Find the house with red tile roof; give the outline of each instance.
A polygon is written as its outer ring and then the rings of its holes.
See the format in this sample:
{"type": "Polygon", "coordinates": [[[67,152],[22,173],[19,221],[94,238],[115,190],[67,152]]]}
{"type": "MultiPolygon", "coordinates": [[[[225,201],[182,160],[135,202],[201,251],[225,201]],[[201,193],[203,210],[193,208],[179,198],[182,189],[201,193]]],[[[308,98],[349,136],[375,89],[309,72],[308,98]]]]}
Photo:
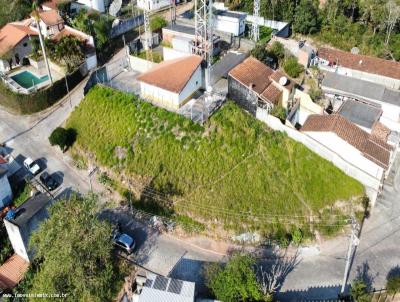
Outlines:
{"type": "Polygon", "coordinates": [[[142,98],[150,101],[154,104],[163,108],[174,111],[179,109],[191,99],[195,92],[199,90],[202,86],[202,71],[201,67],[202,57],[195,55],[188,56],[166,61],[160,63],[141,75],[137,79],[140,84],[140,94],[142,98]]]}
{"type": "Polygon", "coordinates": [[[387,143],[387,133],[380,123],[376,123],[376,126],[372,133],[369,133],[340,114],[333,114],[329,115],[310,115],[302,126],[301,131],[311,137],[316,141],[343,158],[348,162],[374,177],[378,178],[386,171],[388,171],[393,159],[394,148],[387,143]]]}
{"type": "Polygon", "coordinates": [[[286,74],[279,70],[275,71],[260,61],[253,57],[249,57],[230,71],[228,74],[228,89],[229,97],[246,110],[255,115],[258,107],[270,109],[279,104],[286,108],[288,107],[288,103],[293,96],[295,89],[295,83],[286,74]]]}
{"type": "Polygon", "coordinates": [[[336,49],[324,47],[318,49],[317,55],[313,62],[323,70],[339,73],[338,74],[383,85],[389,88],[400,89],[400,62],[363,55],[351,53],[336,49]]]}

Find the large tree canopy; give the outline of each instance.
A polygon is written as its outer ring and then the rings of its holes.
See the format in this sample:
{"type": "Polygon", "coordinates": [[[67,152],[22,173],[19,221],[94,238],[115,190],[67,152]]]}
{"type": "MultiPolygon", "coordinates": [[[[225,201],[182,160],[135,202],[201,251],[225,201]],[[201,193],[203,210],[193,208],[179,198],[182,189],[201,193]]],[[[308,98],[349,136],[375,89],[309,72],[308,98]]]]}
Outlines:
{"type": "Polygon", "coordinates": [[[33,279],[31,293],[62,293],[67,294],[66,301],[111,301],[112,287],[115,275],[111,255],[112,248],[111,235],[111,226],[107,223],[98,219],[97,214],[96,198],[92,196],[81,198],[75,196],[70,199],[56,202],[49,210],[50,218],[40,225],[39,230],[32,235],[30,244],[35,252],[35,261],[39,264],[39,268],[33,279]]]}

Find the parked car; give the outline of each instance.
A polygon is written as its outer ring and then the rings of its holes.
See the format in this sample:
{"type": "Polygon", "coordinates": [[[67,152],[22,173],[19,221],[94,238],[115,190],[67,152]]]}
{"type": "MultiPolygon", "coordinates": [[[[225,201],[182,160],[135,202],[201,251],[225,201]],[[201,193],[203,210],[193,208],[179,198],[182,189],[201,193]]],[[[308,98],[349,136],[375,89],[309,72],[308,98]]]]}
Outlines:
{"type": "Polygon", "coordinates": [[[132,253],[134,249],[136,244],[133,238],[127,234],[120,231],[120,227],[119,226],[115,226],[113,230],[113,234],[112,237],[114,245],[119,249],[122,250],[128,254],[132,253]]]}
{"type": "Polygon", "coordinates": [[[38,164],[30,158],[29,157],[25,159],[23,163],[26,168],[31,174],[35,175],[39,173],[40,172],[40,168],[38,164]]]}
{"type": "Polygon", "coordinates": [[[39,178],[43,185],[49,190],[53,190],[59,186],[60,184],[55,178],[45,171],[45,172],[42,173],[39,178]]]}

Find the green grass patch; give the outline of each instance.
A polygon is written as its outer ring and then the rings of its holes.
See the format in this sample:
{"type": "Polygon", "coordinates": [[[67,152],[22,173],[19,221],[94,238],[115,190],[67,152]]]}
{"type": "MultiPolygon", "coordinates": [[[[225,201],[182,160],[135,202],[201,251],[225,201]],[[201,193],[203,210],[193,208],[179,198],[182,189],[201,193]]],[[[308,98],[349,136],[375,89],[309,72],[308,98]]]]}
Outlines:
{"type": "MultiPolygon", "coordinates": [[[[153,52],[152,54],[153,58],[153,62],[155,63],[159,63],[163,61],[163,56],[162,54],[157,52],[153,52]]],[[[147,59],[146,56],[146,51],[143,51],[136,55],[136,56],[142,59],[147,59]]]]}
{"type": "Polygon", "coordinates": [[[27,200],[30,196],[31,189],[29,185],[24,180],[17,188],[13,194],[14,194],[13,205],[17,207],[19,206],[27,200]]]}
{"type": "Polygon", "coordinates": [[[91,90],[67,121],[67,127],[77,129],[77,145],[85,152],[94,154],[98,164],[113,169],[115,175],[122,173],[134,177],[141,176],[151,180],[149,186],[175,202],[171,206],[164,200],[143,200],[134,202],[143,209],[170,212],[220,223],[227,228],[239,231],[251,229],[260,230],[268,234],[280,233],[282,224],[287,233],[292,232],[292,226],[307,225],[307,219],[296,216],[306,216],[312,211],[314,215],[322,215],[323,209],[332,207],[337,200],[346,201],[363,194],[363,187],[359,182],[347,176],[343,172],[302,145],[292,140],[282,133],[273,131],[243,111],[232,102],[228,102],[202,127],[181,116],[153,106],[130,95],[100,86],[91,90]],[[117,151],[124,149],[124,157],[119,156],[117,151]]]}

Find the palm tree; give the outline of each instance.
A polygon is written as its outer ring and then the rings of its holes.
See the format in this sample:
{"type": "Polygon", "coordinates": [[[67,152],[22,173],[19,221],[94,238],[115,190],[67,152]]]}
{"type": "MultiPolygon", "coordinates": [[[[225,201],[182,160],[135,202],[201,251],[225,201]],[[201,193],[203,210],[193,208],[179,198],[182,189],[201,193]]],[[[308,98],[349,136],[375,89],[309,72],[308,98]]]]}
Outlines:
{"type": "Polygon", "coordinates": [[[41,47],[45,62],[49,79],[50,79],[51,85],[53,85],[53,80],[51,74],[49,65],[46,53],[45,48],[43,37],[41,32],[40,23],[40,19],[38,9],[38,5],[39,7],[38,1],[33,1],[32,6],[33,11],[32,14],[35,20],[39,35],[39,38],[41,47]]]}

